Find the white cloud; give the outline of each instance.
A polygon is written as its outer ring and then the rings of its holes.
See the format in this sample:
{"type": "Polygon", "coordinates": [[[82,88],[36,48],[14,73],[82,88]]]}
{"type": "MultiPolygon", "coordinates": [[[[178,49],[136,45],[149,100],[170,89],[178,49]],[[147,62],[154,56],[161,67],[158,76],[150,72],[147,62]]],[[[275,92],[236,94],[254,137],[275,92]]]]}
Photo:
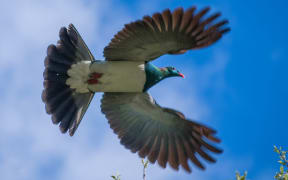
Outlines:
{"type": "MultiPolygon", "coordinates": [[[[1,6],[1,12],[2,20],[6,22],[1,31],[2,37],[0,47],[0,51],[1,65],[5,64],[16,65],[20,63],[24,60],[27,61],[26,58],[31,57],[35,57],[34,54],[40,55],[39,51],[40,47],[42,49],[50,43],[54,38],[54,43],[56,40],[55,35],[57,35],[60,27],[67,25],[72,22],[79,26],[81,30],[83,29],[91,35],[98,29],[98,19],[94,15],[98,8],[91,8],[80,1],[74,1],[72,2],[63,0],[55,1],[35,1],[37,0],[21,1],[13,0],[11,1],[6,1],[4,6],[1,6]]],[[[88,43],[90,42],[92,38],[88,38],[88,43]]],[[[32,58],[29,62],[32,63],[32,58]]]]}

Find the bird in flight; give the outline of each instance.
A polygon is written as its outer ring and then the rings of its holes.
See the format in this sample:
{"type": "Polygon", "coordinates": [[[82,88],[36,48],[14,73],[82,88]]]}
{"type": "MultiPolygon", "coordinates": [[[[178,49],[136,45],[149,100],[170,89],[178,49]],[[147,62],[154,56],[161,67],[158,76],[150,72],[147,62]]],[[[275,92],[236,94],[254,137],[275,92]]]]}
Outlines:
{"type": "Polygon", "coordinates": [[[221,149],[217,148],[213,143],[219,143],[221,139],[215,138],[216,131],[204,125],[188,119],[180,111],[160,106],[147,91],[153,86],[164,79],[171,77],[183,77],[185,76],[173,67],[157,67],[150,62],[165,54],[178,55],[187,51],[206,47],[214,43],[230,30],[227,26],[228,20],[219,20],[220,12],[208,16],[209,7],[196,11],[196,6],[185,10],[181,7],[171,11],[167,9],[160,13],[156,13],[151,16],[145,16],[140,20],[125,25],[123,29],[117,33],[108,45],[104,49],[104,61],[96,60],[74,26],[70,24],[68,28],[61,28],[59,34],[60,39],[56,45],[50,45],[47,50],[47,55],[45,59],[44,82],[44,89],[42,93],[42,97],[47,113],[52,115],[52,123],[59,124],[62,133],[69,131],[70,136],[73,136],[81,121],[95,93],[104,92],[101,102],[101,110],[105,115],[112,129],[118,136],[122,145],[143,158],[147,157],[152,164],[156,162],[165,169],[168,163],[173,169],[178,170],[180,165],[188,172],[192,171],[188,164],[189,160],[201,169],[205,169],[204,165],[199,160],[199,156],[210,162],[216,162],[208,153],[222,153],[221,149]]]}

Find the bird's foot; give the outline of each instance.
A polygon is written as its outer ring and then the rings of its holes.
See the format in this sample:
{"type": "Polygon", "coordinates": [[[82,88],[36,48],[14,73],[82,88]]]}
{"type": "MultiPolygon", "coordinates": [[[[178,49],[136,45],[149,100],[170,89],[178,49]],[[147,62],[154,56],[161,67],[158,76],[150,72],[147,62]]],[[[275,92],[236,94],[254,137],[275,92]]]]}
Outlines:
{"type": "Polygon", "coordinates": [[[99,80],[98,79],[102,77],[103,74],[101,73],[92,73],[89,75],[89,79],[87,81],[88,84],[95,84],[99,83],[99,80]]]}

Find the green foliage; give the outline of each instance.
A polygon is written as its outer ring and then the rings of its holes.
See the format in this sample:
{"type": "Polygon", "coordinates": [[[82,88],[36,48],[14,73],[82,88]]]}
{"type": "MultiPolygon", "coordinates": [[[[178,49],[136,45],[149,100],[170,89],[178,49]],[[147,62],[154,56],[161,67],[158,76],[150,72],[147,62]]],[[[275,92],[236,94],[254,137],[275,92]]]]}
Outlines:
{"type": "Polygon", "coordinates": [[[144,159],[142,159],[143,171],[143,180],[146,180],[146,170],[148,166],[148,162],[149,162],[147,159],[145,163],[144,159]]]}
{"type": "Polygon", "coordinates": [[[117,176],[112,175],[111,178],[112,176],[113,180],[120,180],[120,175],[118,174],[115,175],[117,176]]]}
{"type": "Polygon", "coordinates": [[[247,173],[246,171],[242,177],[239,172],[236,172],[236,180],[246,180],[247,173]]]}
{"type": "Polygon", "coordinates": [[[148,163],[149,161],[147,159],[145,163],[144,159],[142,159],[143,168],[146,169],[148,167],[148,163]]]}
{"type": "Polygon", "coordinates": [[[281,159],[277,162],[281,164],[280,168],[280,172],[277,172],[275,176],[273,177],[277,180],[288,180],[288,161],[286,157],[286,155],[288,152],[288,151],[286,151],[282,150],[282,147],[276,148],[278,147],[274,146],[274,151],[279,155],[279,159],[281,159]]]}

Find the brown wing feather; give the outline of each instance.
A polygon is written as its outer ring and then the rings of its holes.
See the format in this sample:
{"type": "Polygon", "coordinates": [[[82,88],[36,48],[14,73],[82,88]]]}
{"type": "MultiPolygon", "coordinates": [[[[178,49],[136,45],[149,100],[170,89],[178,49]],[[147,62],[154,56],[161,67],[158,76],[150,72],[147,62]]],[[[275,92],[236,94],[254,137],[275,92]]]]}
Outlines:
{"type": "Polygon", "coordinates": [[[168,160],[169,164],[173,169],[177,170],[179,169],[179,165],[178,156],[176,145],[174,136],[173,134],[169,134],[168,150],[168,160]]]}
{"type": "Polygon", "coordinates": [[[160,148],[159,155],[157,160],[159,165],[163,168],[166,168],[166,166],[168,159],[168,148],[167,135],[165,134],[162,136],[160,148]]]}
{"type": "Polygon", "coordinates": [[[190,8],[186,11],[185,12],[183,16],[183,19],[181,23],[179,31],[181,32],[185,32],[191,21],[193,17],[193,13],[196,9],[196,7],[191,7],[193,8],[190,8]]]}
{"type": "Polygon", "coordinates": [[[165,31],[170,32],[172,31],[172,17],[171,13],[169,9],[167,9],[163,11],[162,14],[163,19],[165,26],[165,31]]]}
{"type": "Polygon", "coordinates": [[[208,12],[211,8],[207,7],[196,13],[196,7],[191,7],[185,11],[181,8],[177,8],[172,13],[168,8],[161,13],[156,13],[151,16],[144,16],[143,19],[125,25],[123,29],[116,34],[109,44],[104,50],[104,55],[107,60],[150,61],[164,54],[181,54],[191,49],[197,49],[205,47],[212,44],[221,38],[223,34],[231,30],[224,25],[229,21],[223,20],[217,23],[217,19],[222,14],[217,13],[207,16],[208,12]]]}
{"type": "Polygon", "coordinates": [[[194,30],[198,28],[200,23],[201,23],[200,20],[210,9],[208,6],[207,8],[205,8],[202,10],[197,14],[193,17],[188,28],[186,29],[186,33],[190,35],[194,35],[192,34],[194,30]]]}
{"type": "Polygon", "coordinates": [[[174,9],[176,10],[172,13],[172,28],[173,32],[177,32],[179,29],[179,27],[181,24],[183,13],[184,12],[183,8],[179,7],[181,8],[174,9]]]}
{"type": "Polygon", "coordinates": [[[176,137],[178,138],[175,138],[176,146],[178,154],[179,162],[186,171],[191,172],[191,170],[187,162],[188,158],[188,157],[185,150],[186,150],[184,146],[181,138],[180,137],[176,137]]]}
{"type": "Polygon", "coordinates": [[[161,139],[162,139],[161,135],[157,135],[154,140],[154,142],[148,155],[148,158],[151,163],[155,163],[155,162],[157,159],[159,152],[161,143],[161,139]]]}

